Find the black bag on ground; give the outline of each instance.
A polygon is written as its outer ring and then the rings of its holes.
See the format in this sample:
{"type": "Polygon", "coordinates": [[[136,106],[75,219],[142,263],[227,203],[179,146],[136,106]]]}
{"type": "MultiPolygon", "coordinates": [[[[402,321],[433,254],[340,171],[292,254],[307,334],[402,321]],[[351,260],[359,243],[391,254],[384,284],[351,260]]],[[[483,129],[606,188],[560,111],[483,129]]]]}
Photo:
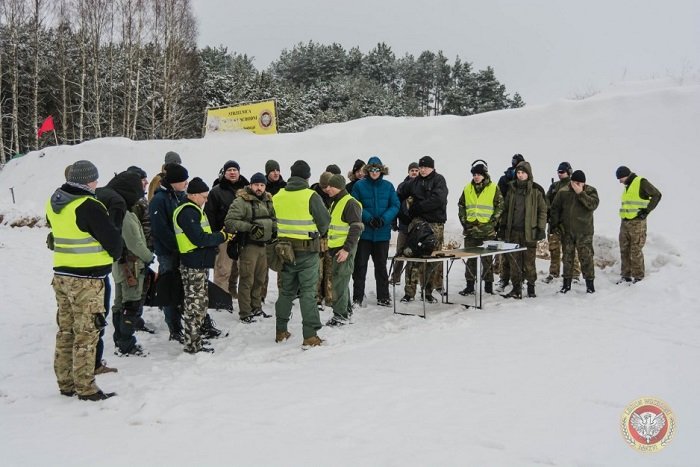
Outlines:
{"type": "Polygon", "coordinates": [[[184,299],[184,292],[182,280],[179,270],[172,270],[159,275],[155,283],[155,292],[152,304],[154,306],[176,306],[182,303],[184,299]]]}
{"type": "Polygon", "coordinates": [[[148,266],[145,271],[145,275],[143,287],[144,291],[144,306],[157,306],[153,304],[155,299],[155,295],[156,291],[155,283],[156,273],[148,266]]]}
{"type": "Polygon", "coordinates": [[[226,291],[221,288],[211,281],[208,281],[208,308],[210,309],[225,310],[231,312],[233,311],[233,305],[232,296],[226,291]]]}
{"type": "Polygon", "coordinates": [[[414,219],[409,227],[403,254],[408,257],[419,257],[430,256],[438,244],[437,239],[432,228],[429,223],[423,220],[414,219]]]}

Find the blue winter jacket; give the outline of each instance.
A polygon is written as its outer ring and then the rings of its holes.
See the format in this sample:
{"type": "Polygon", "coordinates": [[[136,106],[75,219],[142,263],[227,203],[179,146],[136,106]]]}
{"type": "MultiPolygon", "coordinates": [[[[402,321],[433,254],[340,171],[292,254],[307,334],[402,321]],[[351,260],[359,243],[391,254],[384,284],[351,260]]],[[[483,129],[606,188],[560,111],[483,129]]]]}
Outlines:
{"type": "Polygon", "coordinates": [[[397,216],[400,208],[400,203],[394,187],[392,183],[383,179],[383,173],[377,180],[373,180],[368,176],[356,182],[351,195],[361,203],[363,208],[362,215],[362,220],[365,227],[360,239],[376,242],[385,241],[389,241],[391,237],[391,224],[397,216]],[[370,226],[370,220],[375,217],[380,217],[383,221],[383,225],[379,228],[374,228],[370,226]]]}
{"type": "Polygon", "coordinates": [[[184,193],[175,192],[170,185],[162,184],[155,193],[149,204],[149,211],[151,222],[151,231],[153,239],[155,254],[158,256],[178,256],[178,249],[174,231],[172,216],[181,201],[186,197],[184,193]]]}

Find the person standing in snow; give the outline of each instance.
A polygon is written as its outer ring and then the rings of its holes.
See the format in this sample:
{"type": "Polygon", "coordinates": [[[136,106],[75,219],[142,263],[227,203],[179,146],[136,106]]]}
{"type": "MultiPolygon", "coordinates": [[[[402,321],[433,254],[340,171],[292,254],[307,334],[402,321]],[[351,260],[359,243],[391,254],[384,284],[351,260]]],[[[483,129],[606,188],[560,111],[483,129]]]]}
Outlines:
{"type": "Polygon", "coordinates": [[[647,224],[646,220],[650,212],[655,209],[661,198],[661,192],[646,179],[635,174],[627,166],[620,166],[616,171],[616,177],[620,183],[624,185],[624,189],[622,193],[620,211],[621,223],[619,235],[619,240],[621,259],[621,278],[617,284],[629,282],[634,283],[642,280],[645,275],[643,248],[646,241],[647,224]]]}
{"type": "Polygon", "coordinates": [[[362,170],[365,164],[364,160],[357,159],[354,164],[352,170],[348,172],[348,177],[349,181],[346,186],[346,190],[348,193],[352,193],[355,183],[361,179],[365,177],[365,172],[362,170]]]}
{"type": "Polygon", "coordinates": [[[586,184],[586,177],[584,172],[576,169],[571,176],[570,182],[559,190],[555,196],[550,209],[550,227],[561,239],[563,251],[563,285],[560,292],[565,293],[571,290],[572,279],[574,275],[574,262],[578,254],[588,293],[594,293],[594,253],[592,240],[594,231],[593,211],[598,207],[599,201],[597,190],[593,187],[586,184]]]}
{"type": "MultiPolygon", "coordinates": [[[[498,224],[503,210],[504,201],[497,184],[492,181],[488,173],[488,168],[484,161],[476,160],[471,167],[472,181],[466,185],[458,201],[458,217],[463,228],[464,244],[465,248],[480,246],[486,240],[496,240],[498,224]]],[[[467,259],[465,274],[466,288],[459,292],[463,296],[475,294],[476,265],[476,258],[467,259]]],[[[493,256],[485,256],[481,258],[482,266],[482,277],[485,282],[484,292],[493,294],[493,256]]]]}
{"type": "Polygon", "coordinates": [[[270,318],[272,316],[262,311],[262,293],[266,280],[268,268],[267,263],[266,245],[277,235],[277,224],[271,196],[266,190],[265,176],[261,173],[255,173],[251,178],[251,183],[246,187],[238,191],[236,197],[231,204],[225,219],[225,230],[231,232],[235,232],[239,237],[240,255],[239,259],[240,273],[240,284],[238,292],[239,318],[241,322],[249,324],[255,322],[256,317],[270,318]]]}
{"type": "MultiPolygon", "coordinates": [[[[407,235],[410,222],[410,218],[408,212],[409,207],[406,199],[400,200],[400,207],[397,217],[392,224],[392,230],[397,231],[396,254],[398,256],[402,255],[406,242],[407,235]]],[[[397,195],[402,190],[404,185],[414,178],[418,176],[419,172],[418,162],[411,162],[408,167],[408,174],[404,180],[397,186],[397,195]]],[[[403,261],[395,261],[393,265],[392,277],[390,279],[390,284],[398,286],[401,282],[401,275],[404,269],[404,265],[403,261]]]]}
{"type": "MultiPolygon", "coordinates": [[[[426,155],[419,160],[419,175],[404,185],[401,191],[397,194],[400,200],[410,200],[410,205],[408,213],[412,226],[419,218],[429,223],[437,240],[434,252],[442,249],[444,238],[444,227],[447,217],[447,200],[449,192],[445,178],[435,170],[435,163],[432,157],[426,155]]],[[[441,264],[432,263],[428,266],[427,279],[423,287],[423,299],[429,303],[436,303],[437,299],[432,294],[433,289],[442,289],[443,270],[441,264]]],[[[422,275],[422,267],[416,263],[409,263],[406,269],[406,283],[404,289],[405,294],[401,301],[405,303],[414,300],[416,289],[422,275]]]]}
{"type": "MultiPolygon", "coordinates": [[[[515,168],[518,163],[525,161],[524,157],[520,154],[516,154],[512,156],[511,165],[498,180],[498,185],[504,200],[505,200],[510,186],[509,183],[515,179],[515,168]]],[[[499,273],[499,283],[496,289],[499,292],[503,292],[510,282],[510,268],[508,260],[502,255],[497,255],[495,259],[494,270],[499,273]]],[[[504,226],[500,225],[498,231],[502,233],[504,226]]],[[[506,240],[499,236],[499,240],[506,240]]],[[[500,222],[504,222],[503,217],[500,222]]]]}
{"type": "Polygon", "coordinates": [[[359,202],[347,193],[345,179],[339,174],[334,174],[329,180],[326,190],[331,200],[329,211],[331,219],[328,235],[328,251],[325,256],[330,258],[330,267],[328,271],[332,279],[333,295],[333,316],[325,325],[330,326],[339,326],[347,323],[352,312],[352,306],[350,298],[349,283],[354,267],[354,257],[357,249],[357,245],[364,227],[362,220],[362,207],[359,202]]]}
{"type": "Polygon", "coordinates": [[[520,162],[516,167],[516,178],[509,183],[501,225],[503,230],[503,236],[507,242],[515,243],[528,249],[523,252],[516,252],[507,255],[510,267],[510,272],[512,283],[512,290],[503,297],[522,299],[522,285],[523,279],[527,280],[527,291],[528,297],[535,298],[535,283],[537,278],[536,263],[536,249],[537,241],[544,239],[547,220],[547,208],[543,189],[534,182],[529,162],[520,162]]]}
{"type": "Polygon", "coordinates": [[[57,314],[58,331],[56,337],[54,368],[60,392],[64,396],[72,397],[77,394],[80,400],[100,401],[111,397],[116,393],[105,393],[95,383],[95,352],[100,330],[106,326],[104,303],[104,278],[110,272],[112,263],[122,256],[122,241],[120,233],[110,221],[105,206],[96,199],[94,193],[99,175],[96,167],[89,161],[81,160],[74,163],[69,170],[66,183],[56,190],[47,202],[46,209],[47,220],[52,230],[54,242],[54,275],[52,283],[58,307],[57,314]]]}
{"type": "Polygon", "coordinates": [[[353,303],[358,304],[363,301],[365,293],[365,283],[369,258],[372,257],[376,285],[377,305],[382,306],[391,306],[391,301],[389,293],[389,280],[387,268],[387,263],[391,233],[391,226],[398,214],[400,203],[393,184],[384,178],[389,172],[388,167],[384,165],[379,157],[371,156],[364,168],[365,176],[354,185],[351,195],[363,206],[362,219],[365,227],[361,235],[357,250],[353,276],[353,303]]]}
{"type": "Polygon", "coordinates": [[[184,352],[192,354],[200,352],[214,352],[213,348],[203,346],[202,331],[208,307],[208,290],[207,286],[209,269],[213,268],[218,245],[232,239],[233,235],[222,231],[212,231],[208,218],[202,208],[206,202],[209,194],[209,187],[199,177],[195,177],[188,183],[186,199],[175,209],[172,217],[177,245],[180,256],[180,270],[184,292],[184,352]]]}
{"type": "MultiPolygon", "coordinates": [[[[548,246],[550,257],[550,262],[549,275],[542,281],[546,283],[550,283],[555,279],[559,277],[562,260],[562,241],[559,234],[551,223],[549,225],[548,246]]],[[[561,162],[558,167],[557,171],[558,177],[558,181],[553,181],[546,194],[547,204],[551,207],[557,193],[563,188],[569,186],[572,169],[571,165],[567,162],[561,162]]],[[[581,271],[578,255],[575,252],[573,267],[574,267],[573,276],[577,281],[581,271]]],[[[551,216],[552,215],[548,215],[548,221],[551,216]]]]}
{"type": "Polygon", "coordinates": [[[265,165],[266,181],[266,190],[270,195],[274,196],[280,190],[286,186],[286,182],[282,176],[281,176],[279,163],[275,160],[272,159],[267,161],[265,165]]]}
{"type": "Polygon", "coordinates": [[[276,246],[277,254],[285,259],[285,263],[280,273],[280,284],[278,300],[275,305],[276,317],[276,333],[275,342],[284,342],[292,335],[287,331],[294,299],[298,296],[301,310],[303,334],[303,346],[307,347],[320,346],[323,341],[316,333],[322,326],[315,298],[319,267],[320,238],[326,236],[330,221],[330,216],[320,196],[309,188],[308,181],[311,175],[311,169],[306,161],[298,160],[291,166],[291,175],[285,188],[281,190],[272,198],[278,225],[278,242],[276,246]]]}

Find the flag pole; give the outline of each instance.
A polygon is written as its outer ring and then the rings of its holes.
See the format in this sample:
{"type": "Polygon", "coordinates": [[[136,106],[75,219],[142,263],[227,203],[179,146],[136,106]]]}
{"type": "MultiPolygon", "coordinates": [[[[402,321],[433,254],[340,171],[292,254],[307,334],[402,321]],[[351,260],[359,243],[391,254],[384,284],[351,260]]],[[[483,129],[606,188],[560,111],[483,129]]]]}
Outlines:
{"type": "Polygon", "coordinates": [[[59,144],[57,138],[56,132],[55,129],[53,131],[56,144],[57,147],[59,144]]]}

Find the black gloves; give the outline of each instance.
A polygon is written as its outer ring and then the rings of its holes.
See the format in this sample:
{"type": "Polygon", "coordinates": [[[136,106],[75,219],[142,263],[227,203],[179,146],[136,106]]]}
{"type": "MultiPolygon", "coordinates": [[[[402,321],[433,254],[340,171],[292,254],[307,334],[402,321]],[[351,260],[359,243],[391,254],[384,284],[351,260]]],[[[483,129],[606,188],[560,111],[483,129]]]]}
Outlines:
{"type": "Polygon", "coordinates": [[[546,234],[544,229],[536,228],[536,232],[535,239],[536,240],[538,241],[543,240],[546,238],[546,234]]]}
{"type": "Polygon", "coordinates": [[[373,228],[377,229],[381,228],[384,224],[383,218],[379,217],[374,217],[369,221],[369,225],[373,228]]]}
{"type": "Polygon", "coordinates": [[[261,226],[257,224],[253,224],[253,225],[250,231],[250,237],[254,240],[261,240],[264,236],[264,228],[261,226]]]}
{"type": "Polygon", "coordinates": [[[647,218],[649,211],[645,208],[643,208],[638,211],[637,218],[642,219],[642,220],[647,218]]]}

